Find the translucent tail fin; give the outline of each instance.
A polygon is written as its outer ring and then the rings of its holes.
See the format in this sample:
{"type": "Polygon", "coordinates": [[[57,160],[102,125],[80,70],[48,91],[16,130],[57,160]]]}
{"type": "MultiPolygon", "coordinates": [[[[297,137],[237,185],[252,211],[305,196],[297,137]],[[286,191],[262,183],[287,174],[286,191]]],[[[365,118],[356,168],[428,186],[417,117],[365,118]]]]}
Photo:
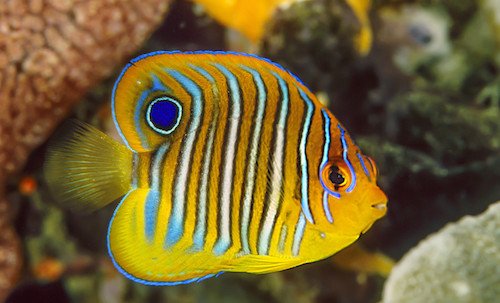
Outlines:
{"type": "Polygon", "coordinates": [[[52,193],[59,203],[81,210],[94,210],[105,206],[129,191],[132,169],[132,152],[123,145],[115,141],[105,134],[90,125],[77,121],[71,121],[64,125],[61,131],[49,145],[44,166],[44,173],[46,181],[52,193]]]}

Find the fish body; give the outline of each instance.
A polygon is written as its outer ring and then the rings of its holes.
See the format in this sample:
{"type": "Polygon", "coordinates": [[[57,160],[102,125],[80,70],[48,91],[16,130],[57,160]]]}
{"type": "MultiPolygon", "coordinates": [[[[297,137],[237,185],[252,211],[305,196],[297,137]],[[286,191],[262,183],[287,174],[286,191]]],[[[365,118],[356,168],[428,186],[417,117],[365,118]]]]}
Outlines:
{"type": "Polygon", "coordinates": [[[386,212],[386,197],[376,184],[377,171],[373,161],[361,153],[341,124],[294,75],[269,60],[246,54],[222,52],[154,52],[133,59],[124,69],[116,82],[113,92],[112,111],[116,126],[127,148],[88,126],[80,125],[72,138],[54,146],[50,151],[46,166],[47,180],[60,199],[93,208],[100,207],[124,194],[110,221],[108,236],[109,253],[117,269],[132,280],[151,285],[172,285],[197,281],[225,272],[267,273],[282,270],[328,257],[353,242],[386,212]]]}

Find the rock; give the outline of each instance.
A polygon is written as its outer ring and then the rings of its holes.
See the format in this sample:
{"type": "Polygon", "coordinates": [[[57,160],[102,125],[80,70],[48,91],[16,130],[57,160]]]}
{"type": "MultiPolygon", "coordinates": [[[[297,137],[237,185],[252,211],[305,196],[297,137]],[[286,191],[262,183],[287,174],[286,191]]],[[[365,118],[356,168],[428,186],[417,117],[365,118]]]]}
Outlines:
{"type": "Polygon", "coordinates": [[[456,223],[449,224],[437,233],[431,235],[408,252],[394,268],[384,287],[383,298],[383,303],[412,302],[418,303],[445,302],[465,303],[472,302],[495,303],[500,297],[500,236],[500,201],[489,207],[487,211],[480,215],[474,217],[466,216],[456,223]]]}

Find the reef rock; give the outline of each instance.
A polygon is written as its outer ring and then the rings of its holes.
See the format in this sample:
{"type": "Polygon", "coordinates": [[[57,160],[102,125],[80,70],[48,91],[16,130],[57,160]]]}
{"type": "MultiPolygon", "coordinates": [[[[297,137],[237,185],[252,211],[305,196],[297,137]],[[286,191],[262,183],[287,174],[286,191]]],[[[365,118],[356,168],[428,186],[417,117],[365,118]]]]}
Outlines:
{"type": "Polygon", "coordinates": [[[384,287],[383,298],[383,303],[410,302],[423,302],[427,303],[438,302],[445,302],[466,303],[471,302],[482,303],[497,302],[500,295],[500,201],[490,206],[488,210],[482,214],[474,217],[468,215],[456,223],[450,224],[438,232],[430,236],[408,252],[394,268],[384,287]]]}
{"type": "Polygon", "coordinates": [[[170,1],[156,0],[141,0],[125,1],[103,0],[80,1],[72,0],[59,1],[53,0],[6,0],[0,6],[0,228],[2,232],[0,239],[0,301],[2,301],[13,282],[20,266],[20,255],[11,252],[18,250],[18,242],[8,223],[6,202],[4,198],[5,184],[9,177],[22,168],[30,152],[44,141],[69,110],[92,85],[111,73],[117,64],[121,63],[138,48],[162,20],[170,1]]]}

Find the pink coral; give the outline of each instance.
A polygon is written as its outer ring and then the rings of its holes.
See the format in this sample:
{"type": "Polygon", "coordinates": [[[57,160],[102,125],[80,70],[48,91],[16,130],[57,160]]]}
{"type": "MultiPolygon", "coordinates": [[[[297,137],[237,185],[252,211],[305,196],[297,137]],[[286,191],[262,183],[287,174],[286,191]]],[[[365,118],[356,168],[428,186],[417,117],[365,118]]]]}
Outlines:
{"type": "Polygon", "coordinates": [[[70,0],[4,0],[0,6],[0,231],[0,302],[4,298],[15,279],[20,267],[20,256],[16,252],[19,246],[14,233],[8,223],[7,206],[4,196],[4,186],[6,179],[20,170],[24,164],[30,151],[42,143],[71,108],[87,90],[91,86],[107,75],[119,64],[135,51],[163,19],[164,14],[167,10],[170,0],[90,0],[86,1],[70,0]]]}

